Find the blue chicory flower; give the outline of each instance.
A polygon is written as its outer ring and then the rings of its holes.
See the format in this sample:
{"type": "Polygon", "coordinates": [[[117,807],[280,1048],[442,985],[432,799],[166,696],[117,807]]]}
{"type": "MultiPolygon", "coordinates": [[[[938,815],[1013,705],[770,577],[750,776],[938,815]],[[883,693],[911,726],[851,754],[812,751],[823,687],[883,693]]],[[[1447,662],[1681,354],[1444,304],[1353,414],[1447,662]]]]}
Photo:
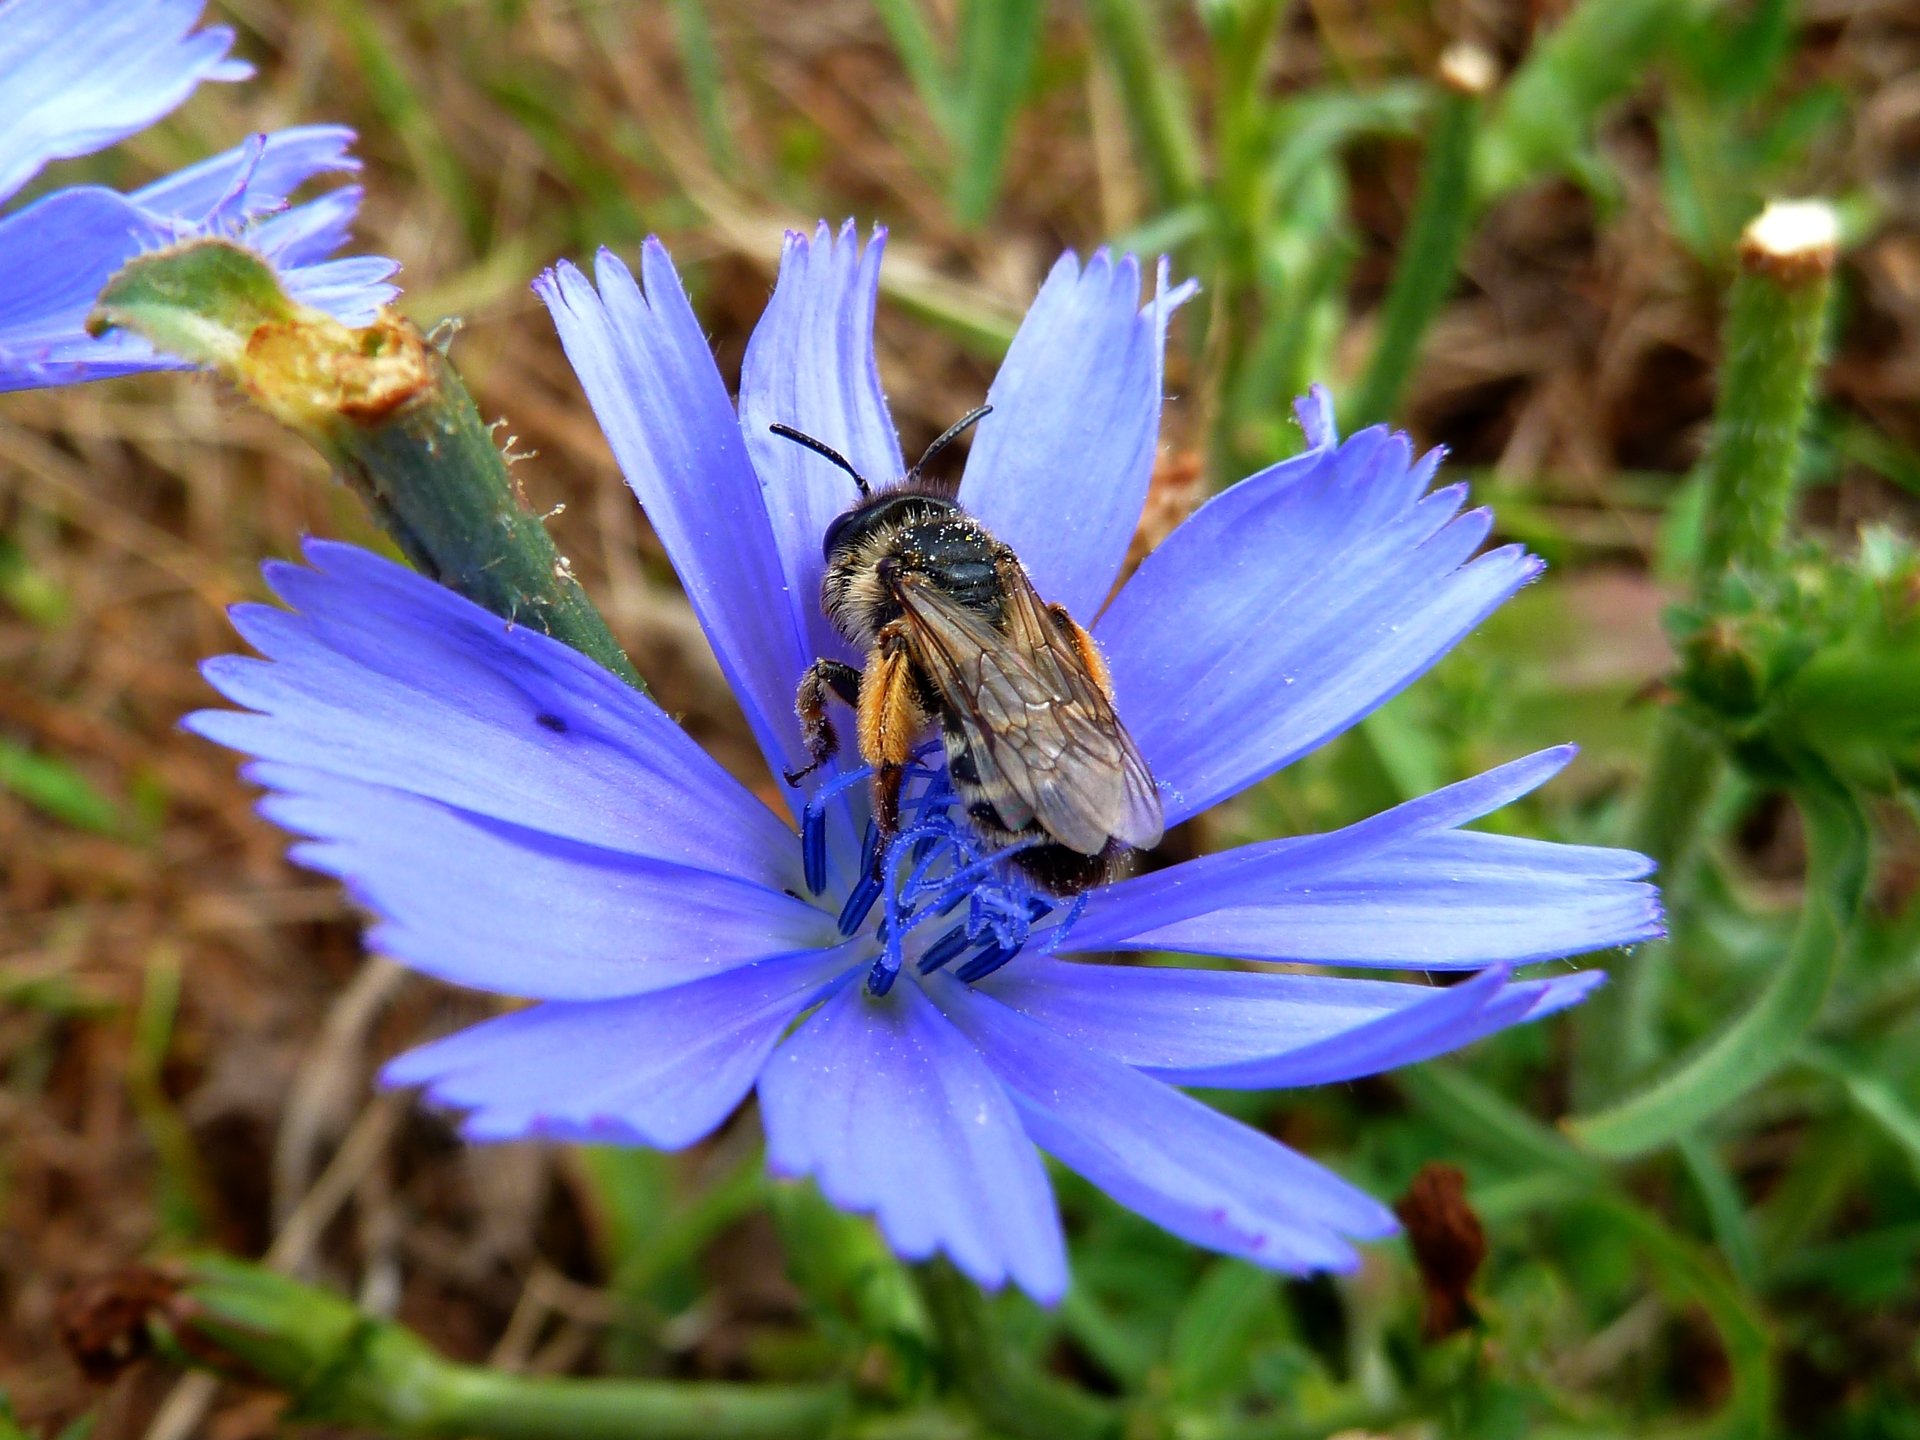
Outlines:
{"type": "MultiPolygon", "coordinates": [[[[117,331],[95,340],[83,328],[95,298],[116,270],[141,253],[194,236],[217,235],[240,239],[274,263],[289,294],[352,325],[366,324],[396,291],[385,282],[397,263],[380,257],[328,258],[344,245],[362,192],[349,186],[289,209],[287,197],[314,176],[359,168],[348,152],[354,132],[338,126],[307,126],[254,136],[242,145],[128,194],[92,184],[52,191],[0,218],[0,391],[67,384],[146,370],[183,368],[183,362],[158,355],[139,337],[117,331]]],[[[244,79],[251,67],[226,57],[235,37],[225,26],[195,30],[203,0],[0,0],[0,204],[12,197],[49,162],[92,153],[145,129],[182,103],[202,81],[244,79]]]]}
{"type": "MultiPolygon", "coordinates": [[[[293,858],[342,880],[378,919],[370,944],[441,979],[542,1002],[411,1051],[383,1074],[464,1113],[465,1135],[684,1146],[708,1134],[757,1090],[773,1170],[813,1178],[835,1204],[872,1214],[903,1257],[944,1253],[977,1282],[1058,1300],[1068,1266],[1041,1150],[1188,1241],[1289,1273],[1356,1264],[1352,1241],[1392,1232],[1388,1209],[1338,1176],[1175,1088],[1302,1086],[1350,1079],[1424,1059],[1580,1001],[1603,977],[1592,971],[1516,981],[1513,966],[1649,939],[1662,922],[1643,856],[1462,829],[1538,786],[1569,762],[1570,747],[1528,756],[1336,832],[1269,840],[1117,881],[1066,907],[1032,893],[952,821],[943,771],[930,761],[912,778],[881,891],[866,882],[873,838],[859,769],[825,776],[795,819],[771,809],[706,755],[656,705],[573,651],[364,551],[314,540],[305,565],[269,564],[266,578],[288,607],[238,606],[235,625],[266,660],[224,656],[205,666],[211,684],[247,711],[200,711],[189,728],[250,755],[265,815],[302,837],[293,858]],[[1130,950],[1477,974],[1449,987],[1288,971],[1164,967],[1069,958],[1130,950]]],[[[1135,260],[1060,260],[1031,308],[991,389],[959,495],[1024,560],[1040,593],[1095,621],[1123,714],[1163,787],[1169,825],[1212,807],[1354,724],[1419,675],[1540,568],[1515,546],[1478,555],[1490,523],[1384,427],[1340,441],[1323,391],[1299,406],[1310,448],[1208,502],[1148,558],[1103,610],[1147,491],[1156,445],[1165,326],[1180,293],[1161,283],[1143,311],[1135,260]]],[[[771,303],[747,350],[737,412],[663,247],[646,243],[640,278],[602,251],[595,284],[564,263],[537,282],[614,451],[669,552],[774,775],[803,761],[793,690],[815,655],[846,653],[818,612],[821,531],[853,497],[843,474],[766,433],[779,420],[818,435],[875,478],[904,468],[873,361],[871,327],[882,242],[790,235],[771,303]]]]}

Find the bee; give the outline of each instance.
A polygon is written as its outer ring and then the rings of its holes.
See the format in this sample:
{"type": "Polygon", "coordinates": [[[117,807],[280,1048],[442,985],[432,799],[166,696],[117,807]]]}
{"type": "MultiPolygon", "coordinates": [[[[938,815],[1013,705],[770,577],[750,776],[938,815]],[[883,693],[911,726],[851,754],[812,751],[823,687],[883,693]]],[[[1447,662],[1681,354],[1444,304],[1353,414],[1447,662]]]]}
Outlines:
{"type": "Polygon", "coordinates": [[[795,697],[810,764],[785,778],[793,785],[837,753],[838,737],[827,711],[829,695],[855,709],[860,756],[873,768],[873,812],[882,841],[897,831],[904,770],[920,736],[937,719],[950,780],[971,824],[991,845],[1013,848],[1011,859],[1038,887],[1057,895],[1075,895],[1105,880],[1126,850],[1157,844],[1165,828],[1161,799],[1147,763],[1115,711],[1108,670],[1091,636],[1060,606],[1041,599],[1016,554],[957,504],[957,482],[929,478],[926,467],[944,448],[991,411],[983,405],[948,428],[902,478],[877,490],[839,453],[814,437],[777,423],[771,432],[812,450],[853,477],[858,501],[832,521],[823,537],[822,607],[838,631],[867,657],[864,670],[834,659],[817,659],[805,672],[795,697]]]}

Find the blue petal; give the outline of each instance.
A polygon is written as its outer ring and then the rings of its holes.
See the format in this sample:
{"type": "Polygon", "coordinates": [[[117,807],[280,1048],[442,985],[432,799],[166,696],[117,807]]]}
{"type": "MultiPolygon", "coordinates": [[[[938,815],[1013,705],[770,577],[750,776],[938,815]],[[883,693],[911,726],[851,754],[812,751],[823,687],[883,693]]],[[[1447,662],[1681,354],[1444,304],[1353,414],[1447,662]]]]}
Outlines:
{"type": "Polygon", "coordinates": [[[356,901],[379,916],[368,945],[430,975],[493,992],[544,999],[597,1000],[664,989],[766,958],[830,947],[840,940],[830,915],[790,895],[729,875],[564,840],[391,789],[295,766],[257,762],[244,773],[272,792],[259,805],[264,817],[308,839],[290,848],[290,859],[343,881],[356,901]]]}
{"type": "Polygon", "coordinates": [[[774,890],[800,886],[798,851],[790,831],[714,762],[659,707],[571,648],[526,627],[513,627],[457,594],[401,566],[350,545],[310,540],[306,552],[317,569],[271,563],[267,577],[295,613],[255,604],[235,608],[240,632],[273,663],[224,656],[206,664],[207,677],[226,697],[258,713],[204,710],[183,722],[192,730],[252,756],[406,791],[481,816],[580,843],[734,875],[774,890]]]}
{"type": "Polygon", "coordinates": [[[1397,1229],[1390,1213],[1372,1198],[1295,1152],[1129,1066],[1082,1046],[970,988],[936,975],[930,987],[944,1010],[978,1047],[986,1062],[1017,1100],[1028,1132],[1040,1146],[1124,1204],[1186,1240],[1289,1273],[1351,1268],[1359,1262],[1347,1238],[1382,1238],[1397,1229]]]}
{"type": "MultiPolygon", "coordinates": [[[[372,324],[382,306],[389,304],[397,293],[397,287],[384,283],[398,268],[397,262],[381,257],[350,257],[281,271],[280,278],[288,294],[297,301],[327,313],[348,326],[358,328],[372,324]]],[[[309,207],[301,206],[290,212],[287,218],[295,219],[309,207]]]]}
{"type": "Polygon", "coordinates": [[[431,1101],[470,1112],[461,1129],[472,1140],[496,1140],[532,1137],[677,1149],[698,1140],[718,1126],[745,1098],[787,1025],[855,960],[846,948],[763,961],[715,976],[637,998],[584,1002],[551,1002],[494,1019],[406,1053],[385,1066],[380,1079],[389,1086],[424,1085],[431,1101]]]}
{"type": "Polygon", "coordinates": [[[796,624],[797,604],[784,596],[786,581],[775,536],[731,404],[702,332],[662,245],[649,239],[642,253],[644,296],[626,267],[610,251],[600,251],[595,268],[600,292],[570,263],[557,266],[534,282],[554,319],[567,354],[626,478],[649,515],[766,758],[775,771],[804,765],[793,701],[799,674],[812,657],[796,624]]]}
{"type": "Polygon", "coordinates": [[[13,194],[48,162],[92,153],[144,129],[181,104],[203,80],[244,78],[250,67],[224,59],[235,37],[222,25],[195,32],[204,0],[13,0],[0,15],[0,201],[13,194]]]}
{"type": "Polygon", "coordinates": [[[279,209],[302,185],[319,174],[359,171],[361,163],[349,153],[356,138],[354,131],[344,126],[312,125],[264,133],[132,192],[127,198],[149,212],[198,225],[217,214],[230,220],[249,218],[279,209]]]}
{"type": "Polygon", "coordinates": [[[838,449],[876,487],[900,478],[904,465],[875,364],[872,330],[885,230],[878,227],[864,250],[850,221],[836,238],[823,222],[812,238],[790,231],[785,239],[775,291],[748,345],[743,363],[739,402],[740,425],[761,484],[798,629],[812,656],[853,657],[821,610],[822,539],[830,522],[858,500],[852,479],[824,459],[768,432],[774,422],[792,426],[838,449]]]}
{"type": "Polygon", "coordinates": [[[1296,400],[1294,408],[1309,450],[1324,450],[1338,445],[1339,439],[1333,410],[1331,392],[1323,384],[1315,384],[1309,387],[1308,394],[1296,400]]]}
{"type": "Polygon", "coordinates": [[[1145,561],[1095,627],[1110,664],[1120,710],[1166,792],[1169,825],[1210,807],[1353,725],[1422,674],[1492,610],[1538,573],[1540,563],[1511,546],[1471,559],[1490,526],[1484,512],[1455,517],[1464,494],[1456,486],[1422,498],[1438,456],[1414,464],[1406,440],[1376,429],[1256,474],[1204,506],[1145,561]]]}
{"type": "Polygon", "coordinates": [[[1119,570],[1141,514],[1155,461],[1161,401],[1162,358],[1168,317],[1187,292],[1168,293],[1165,262],[1160,266],[1155,297],[1141,310],[1139,264],[1132,255],[1115,262],[1102,250],[1082,270],[1070,252],[1057,262],[1023,322],[986,398],[995,411],[978,425],[960,495],[967,508],[1019,555],[1041,595],[1085,620],[1099,612],[1119,570]]]}
{"type": "Polygon", "coordinates": [[[1089,905],[1072,932],[1070,948],[1100,949],[1130,936],[1138,927],[1160,926],[1208,913],[1216,908],[1265,899],[1280,875],[1290,884],[1308,885],[1393,852],[1418,839],[1450,830],[1500,809],[1527,794],[1564,769],[1577,752],[1574,746],[1559,746],[1530,755],[1387,810],[1337,831],[1259,842],[1208,855],[1110,885],[1091,893],[1089,905]]]}
{"type": "Polygon", "coordinates": [[[1643,881],[1653,864],[1635,852],[1546,842],[1454,829],[1528,792],[1567,763],[1569,746],[1511,763],[1335,832],[1249,845],[1130,879],[1096,893],[1063,947],[1068,951],[1169,950],[1257,959],[1435,969],[1469,968],[1553,958],[1650,939],[1663,933],[1657,892],[1643,881]]]}
{"type": "Polygon", "coordinates": [[[1347,871],[1300,886],[1289,880],[1284,863],[1274,866],[1270,896],[1259,903],[1223,906],[1189,920],[1143,931],[1117,947],[1230,956],[1251,959],[1423,969],[1474,968],[1496,962],[1521,964],[1657,939],[1666,932],[1656,890],[1641,880],[1652,864],[1634,854],[1474,832],[1426,837],[1347,871]]]}
{"type": "MultiPolygon", "coordinates": [[[[28,357],[59,342],[87,344],[84,322],[102,286],[130,257],[172,242],[174,227],[107,188],[88,186],[59,191],[0,219],[0,324],[0,356],[28,357]]],[[[11,365],[0,371],[0,388],[18,388],[9,383],[11,365]]],[[[143,343],[138,350],[152,356],[143,343]]]]}
{"type": "Polygon", "coordinates": [[[1274,1088],[1346,1081],[1435,1057],[1509,1026],[1544,1017],[1579,1001],[1605,978],[1599,971],[1509,984],[1506,967],[1495,967],[1451,987],[1306,975],[1073,963],[1038,957],[1021,961],[984,982],[980,989],[1066,1037],[1172,1083],[1213,1087],[1274,1088]]]}
{"type": "Polygon", "coordinates": [[[791,1176],[815,1176],[825,1196],[842,1208],[873,1213],[894,1251],[916,1261],[941,1251],[976,1282],[992,1289],[1010,1280],[1041,1303],[1055,1303],[1065,1292],[1068,1276],[1059,1220],[1043,1167],[1006,1094],[974,1050],[911,982],[876,1000],[860,984],[848,984],[775,1053],[759,1081],[770,1169],[791,1176]]]}
{"type": "Polygon", "coordinates": [[[238,237],[275,265],[290,293],[350,324],[364,324],[395,292],[383,282],[395,263],[376,257],[315,264],[342,243],[360,192],[341,190],[247,227],[246,217],[283,205],[286,192],[316,173],[350,167],[342,152],[352,133],[326,126],[265,136],[129,197],[101,187],[78,187],[54,193],[0,220],[0,340],[0,391],[89,380],[142,371],[184,368],[131,334],[116,332],[95,340],[84,325],[100,289],[130,258],[202,233],[238,237]],[[140,199],[158,200],[165,208],[151,208],[140,199]]]}

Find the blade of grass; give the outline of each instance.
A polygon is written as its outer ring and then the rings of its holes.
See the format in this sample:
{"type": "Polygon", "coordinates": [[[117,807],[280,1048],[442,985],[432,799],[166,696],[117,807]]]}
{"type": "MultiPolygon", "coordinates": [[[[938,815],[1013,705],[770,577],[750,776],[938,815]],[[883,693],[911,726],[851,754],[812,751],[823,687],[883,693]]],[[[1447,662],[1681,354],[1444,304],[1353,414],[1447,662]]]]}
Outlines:
{"type": "Polygon", "coordinates": [[[1455,283],[1460,255],[1476,215],[1470,184],[1474,140],[1479,126],[1483,100],[1496,79],[1493,56],[1475,47],[1461,45],[1450,48],[1439,66],[1442,89],[1417,196],[1382,309],[1372,358],[1347,422],[1356,429],[1392,418],[1418,356],[1421,342],[1455,283]]]}
{"type": "Polygon", "coordinates": [[[1201,147],[1193,119],[1192,104],[1181,83],[1178,68],[1168,62],[1168,52],[1148,0],[1092,0],[1088,11],[1097,50],[1113,71],[1124,99],[1135,145],[1159,206],[1170,209],[1190,204],[1200,196],[1203,183],[1201,147]]]}
{"type": "Polygon", "coordinates": [[[1045,10],[1043,0],[970,0],[962,12],[958,82],[959,98],[955,164],[950,202],[956,218],[969,229],[984,223],[998,197],[1014,121],[1029,89],[1038,52],[1045,10]]]}
{"type": "Polygon", "coordinates": [[[922,10],[919,0],[873,0],[873,5],[895,48],[909,79],[941,135],[952,141],[959,127],[954,80],[937,39],[922,10]]]}
{"type": "Polygon", "coordinates": [[[119,806],[66,761],[37,753],[0,735],[0,791],[9,792],[54,819],[90,833],[111,836],[120,832],[122,821],[119,806]]]}
{"type": "Polygon", "coordinates": [[[1902,1152],[1916,1180],[1920,1182],[1920,1112],[1881,1074],[1855,1058],[1830,1047],[1810,1044],[1802,1046],[1797,1058],[1809,1068],[1838,1083],[1855,1108],[1869,1119],[1902,1152]]]}
{"type": "Polygon", "coordinates": [[[1867,878],[1867,827],[1857,802],[1834,781],[1808,780],[1794,788],[1807,831],[1809,870],[1803,912],[1791,951],[1750,1007],[1676,1070],[1612,1107],[1567,1123],[1568,1132],[1593,1153],[1616,1159],[1631,1158],[1668,1144],[1744,1095],[1790,1060],[1796,1043],[1814,1022],[1860,906],[1867,878]]]}
{"type": "Polygon", "coordinates": [[[1707,1212],[1707,1217],[1720,1250],[1741,1285],[1751,1288],[1759,1283],[1761,1262],[1744,1203],[1735,1182],[1712,1148],[1698,1136],[1685,1136],[1677,1143],[1678,1152],[1707,1212]]]}
{"type": "Polygon", "coordinates": [[[1584,0],[1537,44],[1519,67],[1478,138],[1474,168],[1477,192],[1484,201],[1500,196],[1550,172],[1572,168],[1589,143],[1598,112],[1632,87],[1678,26],[1685,22],[1700,0],[1584,0]]]}
{"type": "Polygon", "coordinates": [[[730,174],[735,166],[736,152],[728,119],[720,59],[704,0],[673,0],[675,30],[681,64],[710,161],[721,175],[730,174]]]}

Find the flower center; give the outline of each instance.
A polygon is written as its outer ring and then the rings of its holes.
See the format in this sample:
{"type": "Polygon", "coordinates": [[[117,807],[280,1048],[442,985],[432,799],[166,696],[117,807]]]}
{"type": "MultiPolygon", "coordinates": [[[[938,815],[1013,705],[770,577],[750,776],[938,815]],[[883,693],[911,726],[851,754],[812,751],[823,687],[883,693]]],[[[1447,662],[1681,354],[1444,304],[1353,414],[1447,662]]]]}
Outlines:
{"type": "MultiPolygon", "coordinates": [[[[899,829],[882,848],[877,826],[867,821],[857,878],[844,899],[837,923],[843,936],[856,935],[877,908],[881,913],[874,932],[880,948],[866,981],[870,993],[883,996],[894,984],[912,949],[918,974],[949,968],[957,978],[970,984],[996,972],[1034,941],[1037,954],[1053,953],[1087,906],[1085,893],[1067,903],[1035,886],[1009,861],[1022,845],[994,848],[965,821],[944,766],[924,763],[938,743],[918,750],[903,779],[899,829]]],[[[827,879],[827,803],[871,779],[872,768],[864,766],[836,777],[811,797],[802,813],[801,840],[807,884],[816,895],[825,891],[827,879]]]]}

